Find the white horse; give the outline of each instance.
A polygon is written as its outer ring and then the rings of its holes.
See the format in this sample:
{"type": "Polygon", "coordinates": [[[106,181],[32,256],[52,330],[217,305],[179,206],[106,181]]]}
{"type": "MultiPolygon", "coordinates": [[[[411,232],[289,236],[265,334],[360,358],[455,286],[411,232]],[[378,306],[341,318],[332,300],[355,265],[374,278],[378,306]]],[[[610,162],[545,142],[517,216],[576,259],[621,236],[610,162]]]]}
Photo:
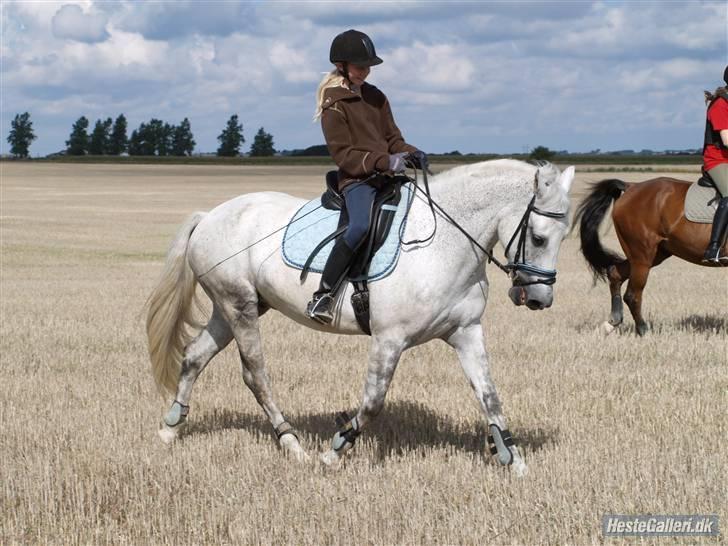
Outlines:
{"type": "MultiPolygon", "coordinates": [[[[402,240],[425,239],[436,228],[435,236],[426,243],[403,248],[396,268],[389,276],[370,284],[371,342],[367,376],[358,413],[335,434],[331,449],[320,457],[325,464],[335,466],[354,443],[356,436],[382,411],[387,391],[403,350],[440,338],[456,349],[459,360],[490,425],[494,452],[502,464],[511,464],[518,475],[526,472],[526,465],[509,435],[494,383],[491,378],[481,322],[488,294],[484,249],[492,250],[498,241],[505,247],[515,232],[524,232],[518,246],[529,262],[511,273],[513,285],[508,294],[515,304],[539,310],[551,306],[557,254],[568,227],[569,192],[575,172],[571,166],[562,173],[550,163],[538,167],[516,160],[495,160],[454,168],[432,178],[431,197],[478,242],[471,241],[438,211],[436,222],[430,207],[421,194],[413,201],[402,240]],[[535,213],[523,215],[527,208],[535,213]]],[[[286,422],[273,397],[265,367],[259,330],[259,317],[271,308],[312,329],[349,334],[362,334],[349,301],[353,288],[348,284],[340,290],[334,321],[326,327],[305,317],[306,304],[319,282],[318,274],[310,274],[303,284],[299,279],[299,271],[285,264],[281,255],[282,231],[274,232],[287,224],[305,201],[277,191],[245,194],[222,204],[208,213],[196,212],[182,226],[171,245],[163,275],[150,297],[147,330],[153,374],[160,392],[174,394],[175,400],[165,418],[159,434],[166,443],[175,440],[186,421],[193,385],[209,361],[234,339],[241,355],[243,379],[270,420],[282,448],[301,460],[308,459],[292,426],[286,422]],[[212,317],[193,340],[187,330],[194,325],[192,305],[198,281],[213,303],[212,317]]],[[[507,251],[510,262],[518,261],[515,247],[507,251]]]]}

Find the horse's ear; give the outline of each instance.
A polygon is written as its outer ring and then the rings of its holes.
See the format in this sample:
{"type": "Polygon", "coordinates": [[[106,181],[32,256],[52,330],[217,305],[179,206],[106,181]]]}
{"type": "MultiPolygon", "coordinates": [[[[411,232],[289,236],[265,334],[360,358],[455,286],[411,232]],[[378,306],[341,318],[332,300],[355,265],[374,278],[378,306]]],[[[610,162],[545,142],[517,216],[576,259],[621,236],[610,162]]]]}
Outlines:
{"type": "Polygon", "coordinates": [[[574,179],[575,173],[575,166],[570,166],[562,172],[559,178],[559,182],[565,195],[568,194],[572,185],[574,179]]]}
{"type": "Polygon", "coordinates": [[[533,191],[541,198],[544,199],[551,189],[556,177],[553,176],[554,170],[543,172],[541,166],[535,171],[533,191]]]}

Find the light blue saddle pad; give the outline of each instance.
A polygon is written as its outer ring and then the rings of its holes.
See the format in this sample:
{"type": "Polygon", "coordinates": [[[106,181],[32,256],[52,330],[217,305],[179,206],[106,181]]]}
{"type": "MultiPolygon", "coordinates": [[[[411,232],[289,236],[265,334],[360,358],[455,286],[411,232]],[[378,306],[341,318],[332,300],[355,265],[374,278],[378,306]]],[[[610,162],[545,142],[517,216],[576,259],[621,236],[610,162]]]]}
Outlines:
{"type": "MultiPolygon", "coordinates": [[[[322,208],[320,197],[308,202],[296,212],[285,231],[282,246],[282,255],[286,264],[297,269],[302,270],[311,253],[320,242],[337,229],[339,216],[339,212],[322,208]]],[[[394,270],[399,255],[400,245],[400,233],[404,233],[406,222],[406,212],[412,198],[411,185],[406,183],[401,189],[401,198],[395,214],[391,228],[384,242],[375,255],[370,264],[367,280],[372,281],[385,277],[394,270]]],[[[310,271],[318,273],[322,272],[334,244],[333,239],[320,251],[311,263],[310,271]]],[[[394,207],[385,203],[385,207],[394,207]]]]}

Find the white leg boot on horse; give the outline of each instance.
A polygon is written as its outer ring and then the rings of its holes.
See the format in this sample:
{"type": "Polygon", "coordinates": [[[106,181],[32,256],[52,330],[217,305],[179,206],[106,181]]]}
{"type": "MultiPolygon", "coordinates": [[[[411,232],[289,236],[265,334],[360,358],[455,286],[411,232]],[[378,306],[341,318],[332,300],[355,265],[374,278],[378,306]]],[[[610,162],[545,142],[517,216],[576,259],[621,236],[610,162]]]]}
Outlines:
{"type": "Polygon", "coordinates": [[[458,329],[445,340],[457,351],[462,368],[474,391],[489,424],[489,440],[495,449],[490,450],[500,464],[507,466],[511,465],[516,476],[521,477],[527,474],[528,469],[512,439],[507,427],[495,386],[491,378],[482,327],[480,321],[458,329]]]}
{"type": "Polygon", "coordinates": [[[353,447],[356,439],[367,425],[373,421],[383,408],[387,392],[401,355],[405,347],[400,339],[391,339],[387,340],[375,337],[372,341],[370,348],[369,365],[360,408],[356,416],[352,420],[344,419],[337,423],[340,429],[334,436],[331,449],[321,455],[321,461],[330,468],[335,469],[339,466],[343,456],[353,447]]]}
{"type": "Polygon", "coordinates": [[[195,382],[211,359],[229,344],[233,338],[233,333],[217,307],[215,307],[211,318],[203,331],[185,348],[175,400],[166,416],[158,433],[163,442],[168,444],[176,440],[183,431],[187,423],[191,394],[195,382]]]}

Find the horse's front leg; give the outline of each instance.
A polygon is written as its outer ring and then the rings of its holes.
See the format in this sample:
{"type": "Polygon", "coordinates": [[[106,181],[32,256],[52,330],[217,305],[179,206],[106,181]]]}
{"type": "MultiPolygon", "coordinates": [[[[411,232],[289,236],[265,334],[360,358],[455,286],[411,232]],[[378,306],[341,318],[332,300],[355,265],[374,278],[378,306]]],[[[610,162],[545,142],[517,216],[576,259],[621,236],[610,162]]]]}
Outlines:
{"type": "Polygon", "coordinates": [[[495,386],[491,378],[482,327],[480,322],[457,328],[445,341],[456,350],[462,367],[475,392],[477,398],[485,414],[489,424],[489,432],[496,451],[497,460],[504,465],[512,465],[517,476],[524,476],[527,472],[527,467],[512,439],[507,427],[495,386]]]}
{"type": "Polygon", "coordinates": [[[386,340],[373,337],[370,349],[369,363],[362,401],[361,405],[355,417],[351,419],[341,417],[337,419],[338,430],[333,439],[331,449],[321,455],[321,460],[328,466],[337,467],[345,453],[351,449],[364,427],[372,421],[381,411],[384,405],[386,395],[401,355],[405,347],[402,341],[396,340],[386,340]]]}

